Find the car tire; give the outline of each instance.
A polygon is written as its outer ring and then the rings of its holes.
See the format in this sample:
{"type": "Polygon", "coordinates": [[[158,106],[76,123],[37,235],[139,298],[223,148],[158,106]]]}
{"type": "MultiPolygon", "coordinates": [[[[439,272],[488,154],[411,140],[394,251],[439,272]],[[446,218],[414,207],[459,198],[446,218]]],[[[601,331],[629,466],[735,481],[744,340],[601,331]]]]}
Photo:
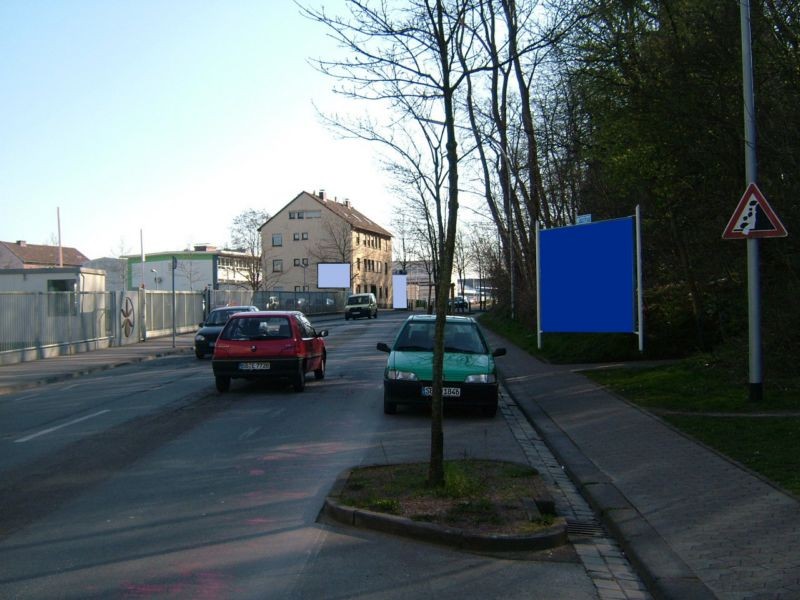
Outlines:
{"type": "Polygon", "coordinates": [[[326,357],[323,356],[320,368],[314,371],[314,375],[316,380],[320,380],[324,379],[325,375],[326,363],[326,357]]]}
{"type": "Polygon", "coordinates": [[[196,350],[195,353],[197,359],[203,359],[205,355],[204,353],[198,350],[196,350]]]}
{"type": "Polygon", "coordinates": [[[350,318],[348,314],[345,314],[345,319],[346,321],[350,319],[348,318],[350,318]]]}
{"type": "Polygon", "coordinates": [[[299,393],[303,391],[305,387],[305,371],[304,366],[302,363],[294,377],[293,381],[293,385],[294,391],[299,393]]]}
{"type": "Polygon", "coordinates": [[[230,377],[224,376],[216,376],[215,380],[216,388],[220,393],[225,393],[230,389],[230,385],[231,381],[230,377]]]}
{"type": "Polygon", "coordinates": [[[486,406],[482,408],[482,413],[484,417],[489,418],[493,418],[496,416],[497,408],[498,408],[496,403],[491,406],[486,406]]]}
{"type": "Polygon", "coordinates": [[[383,401],[384,414],[391,415],[396,414],[397,410],[397,404],[391,401],[391,398],[385,388],[384,391],[384,403],[383,401]]]}

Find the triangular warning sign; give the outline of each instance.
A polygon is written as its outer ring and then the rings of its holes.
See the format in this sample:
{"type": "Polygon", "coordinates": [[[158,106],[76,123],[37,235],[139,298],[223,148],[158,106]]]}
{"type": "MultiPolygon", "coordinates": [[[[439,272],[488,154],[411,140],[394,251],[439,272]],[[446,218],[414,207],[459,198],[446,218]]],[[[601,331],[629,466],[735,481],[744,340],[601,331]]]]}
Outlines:
{"type": "Polygon", "coordinates": [[[787,231],[755,183],[751,183],[740,200],[722,235],[722,239],[741,239],[771,237],[784,237],[788,235],[787,231]]]}

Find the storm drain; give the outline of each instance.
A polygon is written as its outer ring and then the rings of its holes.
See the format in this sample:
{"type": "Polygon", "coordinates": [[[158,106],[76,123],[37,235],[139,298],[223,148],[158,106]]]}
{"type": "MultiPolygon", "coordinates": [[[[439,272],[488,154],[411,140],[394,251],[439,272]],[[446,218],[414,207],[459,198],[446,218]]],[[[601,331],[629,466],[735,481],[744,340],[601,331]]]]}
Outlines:
{"type": "Polygon", "coordinates": [[[601,537],[606,535],[602,526],[596,521],[576,521],[567,519],[566,522],[568,535],[575,535],[597,537],[601,537]]]}

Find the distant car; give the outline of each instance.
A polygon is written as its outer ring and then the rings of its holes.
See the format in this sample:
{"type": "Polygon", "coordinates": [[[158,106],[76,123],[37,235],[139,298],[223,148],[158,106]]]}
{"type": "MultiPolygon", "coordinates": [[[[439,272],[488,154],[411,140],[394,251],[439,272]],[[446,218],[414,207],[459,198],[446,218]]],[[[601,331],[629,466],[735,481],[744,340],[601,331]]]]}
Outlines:
{"type": "Polygon", "coordinates": [[[213,353],[216,340],[231,315],[240,312],[250,312],[260,310],[255,306],[227,306],[213,309],[209,314],[204,322],[200,323],[198,332],[195,334],[194,345],[195,354],[198,359],[202,359],[205,355],[213,353]]]}
{"type": "Polygon", "coordinates": [[[313,372],[316,380],[325,378],[327,351],[323,338],[329,334],[327,330],[317,331],[300,311],[263,311],[236,314],[230,318],[218,338],[212,359],[212,364],[217,390],[221,392],[229,391],[232,378],[285,380],[299,392],[304,389],[306,373],[313,372]]]}
{"type": "Polygon", "coordinates": [[[449,301],[449,306],[451,311],[454,312],[468,313],[471,312],[471,306],[469,301],[465,297],[461,296],[457,296],[449,301]]]}
{"type": "MultiPolygon", "coordinates": [[[[481,409],[485,416],[492,417],[496,414],[498,403],[498,385],[494,358],[506,354],[506,348],[497,348],[491,351],[475,320],[470,316],[446,316],[444,335],[443,398],[445,406],[477,407],[481,409]]],[[[434,328],[436,317],[431,315],[412,315],[404,322],[391,347],[384,343],[377,343],[377,349],[389,353],[384,373],[384,413],[395,414],[398,404],[430,406],[432,393],[434,328]]]]}
{"type": "Polygon", "coordinates": [[[377,318],[378,311],[376,297],[371,293],[363,293],[349,296],[346,302],[345,309],[345,320],[353,319],[361,317],[373,318],[377,318]]]}

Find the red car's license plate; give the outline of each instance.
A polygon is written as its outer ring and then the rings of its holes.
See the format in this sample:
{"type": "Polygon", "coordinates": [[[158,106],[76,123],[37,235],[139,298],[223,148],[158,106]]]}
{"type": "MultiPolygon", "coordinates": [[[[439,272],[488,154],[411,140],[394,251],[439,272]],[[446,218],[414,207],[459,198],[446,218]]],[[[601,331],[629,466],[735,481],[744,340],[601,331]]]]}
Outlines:
{"type": "Polygon", "coordinates": [[[239,363],[239,370],[270,370],[270,362],[250,362],[248,363],[239,363]]]}

